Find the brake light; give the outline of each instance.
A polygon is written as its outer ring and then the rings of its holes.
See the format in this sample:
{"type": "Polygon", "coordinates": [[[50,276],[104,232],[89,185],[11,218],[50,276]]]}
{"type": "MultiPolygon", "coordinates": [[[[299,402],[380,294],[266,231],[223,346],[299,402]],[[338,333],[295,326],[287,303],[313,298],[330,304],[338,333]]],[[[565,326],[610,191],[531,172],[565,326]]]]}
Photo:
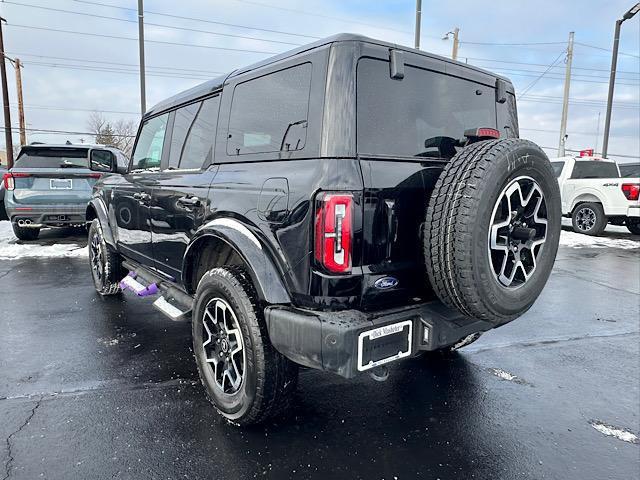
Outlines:
{"type": "Polygon", "coordinates": [[[90,178],[94,178],[97,179],[101,178],[102,174],[100,173],[92,173],[88,175],[90,178]]]}
{"type": "Polygon", "coordinates": [[[351,271],[352,238],[353,234],[352,223],[353,195],[346,193],[322,193],[317,198],[317,208],[315,222],[315,260],[328,271],[334,273],[347,273],[351,271]]]}
{"type": "Polygon", "coordinates": [[[621,188],[624,194],[627,199],[635,201],[639,199],[640,195],[640,184],[624,183],[621,188]]]}
{"type": "Polygon", "coordinates": [[[10,173],[5,173],[3,176],[3,180],[4,186],[6,190],[14,190],[15,188],[15,178],[28,177],[31,175],[27,173],[14,173],[8,172],[10,173]]]}

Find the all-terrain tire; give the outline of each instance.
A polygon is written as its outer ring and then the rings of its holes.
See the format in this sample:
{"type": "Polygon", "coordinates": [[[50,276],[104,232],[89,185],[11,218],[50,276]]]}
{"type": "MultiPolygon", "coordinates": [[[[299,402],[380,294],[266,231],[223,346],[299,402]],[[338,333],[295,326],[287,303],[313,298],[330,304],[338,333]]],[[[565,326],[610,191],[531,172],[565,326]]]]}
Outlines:
{"type": "Polygon", "coordinates": [[[636,235],[640,235],[640,219],[633,218],[628,218],[625,222],[627,228],[632,234],[636,235]]]}
{"type": "Polygon", "coordinates": [[[575,232],[592,236],[600,235],[606,228],[608,221],[605,215],[603,207],[600,203],[585,202],[580,204],[575,207],[572,213],[572,225],[575,232]]]}
{"type": "Polygon", "coordinates": [[[88,234],[89,261],[93,280],[96,291],[101,295],[106,296],[114,295],[120,292],[119,282],[124,276],[121,257],[106,243],[100,221],[96,218],[91,223],[88,234]]]}
{"type": "Polygon", "coordinates": [[[557,251],[561,227],[561,212],[559,187],[549,160],[542,150],[532,142],[519,139],[481,141],[464,148],[454,156],[441,173],[429,200],[423,234],[426,269],[430,285],[443,303],[460,311],[463,315],[500,325],[520,316],[530,308],[547,282],[557,251]],[[530,277],[514,288],[502,284],[493,262],[489,236],[491,223],[495,218],[498,206],[511,186],[522,180],[538,186],[544,196],[546,227],[537,226],[536,234],[544,237],[543,245],[534,247],[537,253],[535,268],[529,271],[530,277]]]}
{"type": "Polygon", "coordinates": [[[242,426],[260,423],[282,414],[288,409],[297,384],[298,366],[277,352],[270,342],[262,310],[258,303],[256,292],[249,276],[243,268],[235,266],[226,266],[207,271],[200,280],[197,289],[192,324],[193,348],[200,377],[209,399],[220,415],[232,424],[242,426]],[[204,348],[205,338],[208,332],[204,327],[205,310],[215,299],[222,299],[230,306],[241,332],[244,351],[244,372],[241,383],[236,391],[226,392],[216,383],[214,367],[207,360],[207,354],[204,348]]]}
{"type": "Polygon", "coordinates": [[[39,228],[32,228],[30,227],[26,228],[18,226],[16,223],[12,223],[12,227],[15,235],[19,240],[28,241],[34,240],[38,239],[40,230],[39,228]]]}

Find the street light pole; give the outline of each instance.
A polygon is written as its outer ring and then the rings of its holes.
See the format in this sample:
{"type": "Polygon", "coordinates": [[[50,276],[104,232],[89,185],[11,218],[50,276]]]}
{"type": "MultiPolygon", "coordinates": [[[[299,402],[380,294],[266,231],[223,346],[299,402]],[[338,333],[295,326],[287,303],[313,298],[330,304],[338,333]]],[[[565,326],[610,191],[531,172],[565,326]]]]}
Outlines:
{"type": "Polygon", "coordinates": [[[605,117],[604,133],[602,153],[602,158],[607,158],[609,136],[610,130],[610,125],[616,73],[620,31],[623,22],[633,17],[640,9],[640,2],[638,2],[625,13],[622,18],[616,21],[614,36],[614,41],[611,66],[609,86],[608,92],[607,107],[605,117]]]}
{"type": "Polygon", "coordinates": [[[138,0],[138,18],[139,40],[139,53],[140,75],[140,85],[141,107],[141,114],[144,115],[146,108],[146,92],[145,63],[144,36],[143,4],[143,0],[138,0]]]}
{"type": "Polygon", "coordinates": [[[0,17],[0,78],[2,85],[2,92],[4,116],[5,144],[7,164],[7,168],[10,169],[13,167],[13,151],[10,114],[9,99],[7,85],[7,79],[5,57],[5,51],[3,39],[2,23],[7,21],[4,18],[0,17]]]}
{"type": "Polygon", "coordinates": [[[421,19],[421,9],[422,1],[420,0],[416,0],[416,5],[415,38],[415,42],[414,44],[416,49],[420,49],[420,41],[421,19]]]}

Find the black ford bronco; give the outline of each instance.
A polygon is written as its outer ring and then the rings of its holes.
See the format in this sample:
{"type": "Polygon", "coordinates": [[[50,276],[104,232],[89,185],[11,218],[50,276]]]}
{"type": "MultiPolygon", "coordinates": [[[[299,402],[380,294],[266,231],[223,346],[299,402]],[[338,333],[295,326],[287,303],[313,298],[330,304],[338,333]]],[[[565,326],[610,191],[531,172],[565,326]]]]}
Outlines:
{"type": "Polygon", "coordinates": [[[155,298],[154,306],[173,320],[192,320],[193,352],[205,390],[219,413],[235,424],[258,423],[286,409],[296,384],[298,364],[350,378],[365,371],[385,379],[389,362],[434,351],[452,351],[477,339],[482,332],[504,325],[527,311],[539,295],[550,274],[559,241],[561,214],[558,184],[546,155],[533,143],[519,138],[514,88],[507,79],[467,65],[413,49],[353,35],[338,35],[240,69],[161,102],[143,116],[130,164],[123,169],[107,150],[92,150],[91,169],[108,173],[96,184],[88,209],[90,261],[95,288],[101,295],[113,295],[125,289],[155,298]]]}

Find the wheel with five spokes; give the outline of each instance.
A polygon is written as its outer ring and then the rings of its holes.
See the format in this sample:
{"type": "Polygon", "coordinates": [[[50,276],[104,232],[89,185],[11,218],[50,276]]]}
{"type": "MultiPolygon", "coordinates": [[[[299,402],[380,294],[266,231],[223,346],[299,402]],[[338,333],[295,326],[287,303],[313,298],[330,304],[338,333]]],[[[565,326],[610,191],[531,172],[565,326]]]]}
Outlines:
{"type": "Polygon", "coordinates": [[[445,167],[438,180],[429,201],[424,229],[424,254],[430,284],[443,303],[460,311],[463,315],[499,325],[518,317],[528,310],[539,295],[550,274],[558,247],[561,225],[560,192],[551,165],[543,151],[532,142],[513,138],[474,143],[458,152],[445,167]]]}
{"type": "Polygon", "coordinates": [[[209,398],[218,412],[234,425],[246,425],[258,423],[282,413],[288,407],[297,382],[297,366],[277,352],[270,343],[262,312],[259,307],[255,290],[246,271],[238,267],[223,267],[210,270],[204,274],[198,285],[192,323],[193,347],[200,377],[209,398]]]}

